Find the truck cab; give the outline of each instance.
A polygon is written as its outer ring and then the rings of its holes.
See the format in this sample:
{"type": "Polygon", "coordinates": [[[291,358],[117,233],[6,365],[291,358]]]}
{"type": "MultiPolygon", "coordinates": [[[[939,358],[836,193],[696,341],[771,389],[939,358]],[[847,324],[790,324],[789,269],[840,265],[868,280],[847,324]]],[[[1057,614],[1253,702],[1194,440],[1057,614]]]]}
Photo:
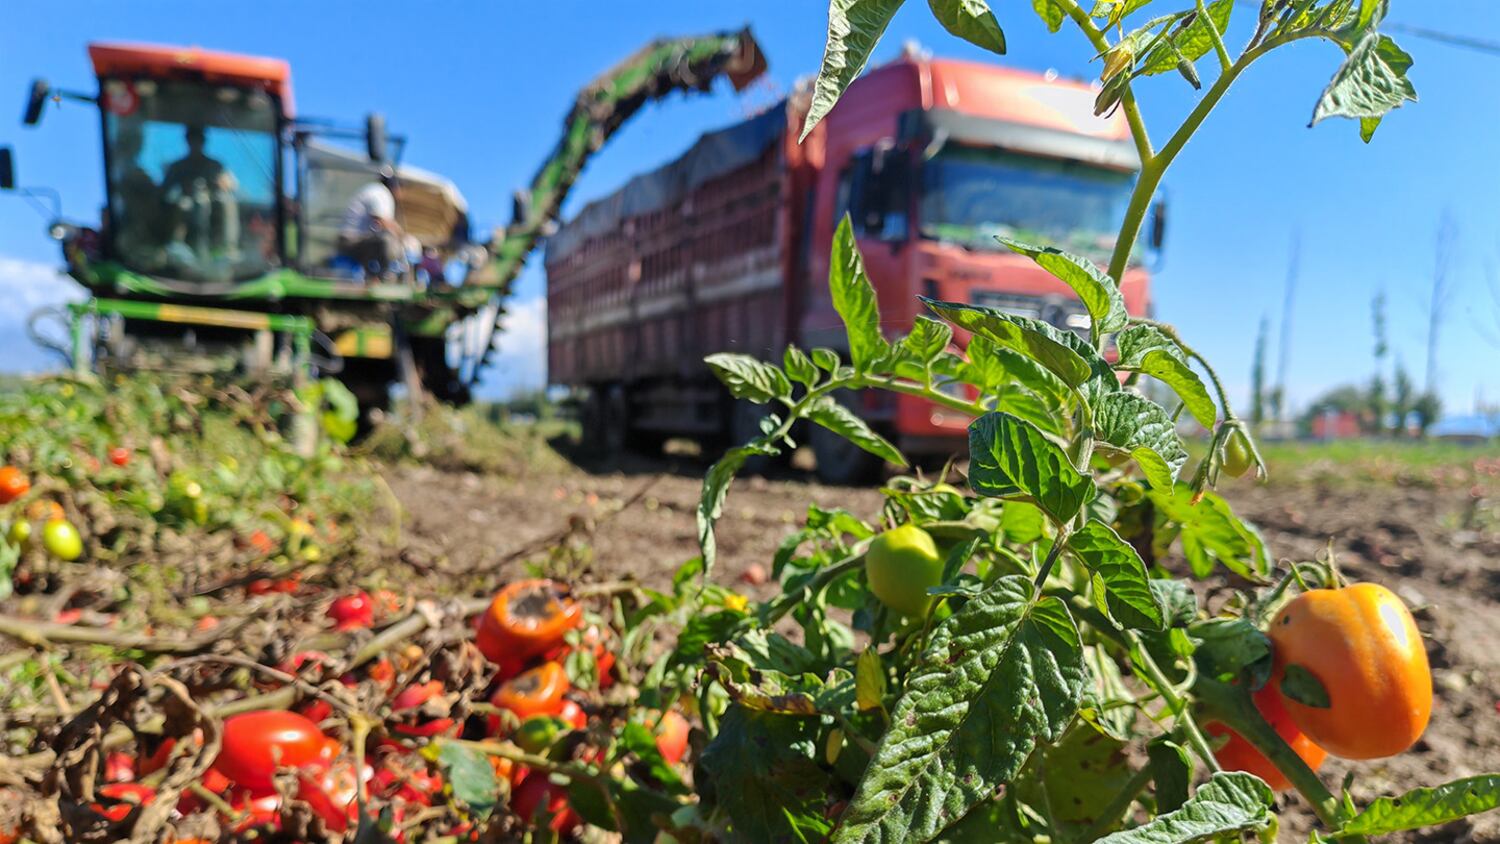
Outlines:
{"type": "MultiPolygon", "coordinates": [[[[1096,89],[1082,82],[993,65],[909,55],[874,70],[854,82],[807,142],[821,148],[811,154],[820,159],[811,214],[813,243],[797,332],[805,345],[833,345],[843,337],[825,282],[834,227],[848,212],[885,321],[892,335],[903,333],[924,310],[917,296],[995,307],[1087,335],[1089,315],[1069,288],[1024,256],[1013,253],[996,240],[997,235],[1057,247],[1107,263],[1134,184],[1139,160],[1123,115],[1095,116],[1096,89]]],[[[965,433],[970,418],[911,397],[872,391],[858,398],[857,412],[895,437],[908,454],[947,454],[965,433]]],[[[1128,312],[1145,316],[1151,309],[1148,272],[1139,260],[1146,248],[1138,249],[1120,285],[1128,312]]],[[[1161,217],[1148,238],[1159,244],[1161,217]]]]}

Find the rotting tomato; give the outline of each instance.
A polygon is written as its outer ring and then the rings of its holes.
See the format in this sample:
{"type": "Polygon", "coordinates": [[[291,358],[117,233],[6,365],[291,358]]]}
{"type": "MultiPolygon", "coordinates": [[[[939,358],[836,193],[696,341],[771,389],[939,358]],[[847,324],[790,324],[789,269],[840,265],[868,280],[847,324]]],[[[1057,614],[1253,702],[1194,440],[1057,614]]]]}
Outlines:
{"type": "Polygon", "coordinates": [[[123,447],[114,447],[108,453],[108,458],[111,463],[119,468],[128,465],[131,455],[131,451],[123,447]]]}
{"type": "Polygon", "coordinates": [[[83,543],[78,530],[67,519],[56,518],[47,521],[43,527],[42,538],[43,545],[47,552],[58,559],[71,562],[76,560],[83,554],[83,543]]]}
{"type": "Polygon", "coordinates": [[[581,819],[568,803],[566,786],[555,783],[544,773],[537,773],[522,780],[511,796],[510,805],[512,812],[529,824],[535,825],[546,817],[546,826],[560,835],[566,835],[575,831],[582,823],[581,819]]]}
{"type": "Polygon", "coordinates": [[[127,753],[117,751],[106,754],[104,768],[104,777],[107,782],[118,783],[133,781],[137,776],[135,759],[127,753]]]}
{"type": "Polygon", "coordinates": [[[404,689],[392,702],[393,715],[401,720],[391,727],[394,731],[403,735],[421,738],[447,733],[456,729],[457,723],[452,717],[429,717],[421,710],[429,701],[441,697],[445,690],[442,681],[432,680],[425,683],[415,684],[404,689]]]}
{"type": "Polygon", "coordinates": [[[326,767],[338,752],[338,745],[325,736],[314,722],[301,714],[278,710],[259,710],[232,716],[224,721],[221,750],[213,766],[236,784],[253,791],[263,791],[273,786],[272,776],[278,768],[326,767]]]}
{"type": "MultiPolygon", "coordinates": [[[[1291,788],[1291,782],[1254,745],[1231,729],[1219,722],[1209,722],[1204,725],[1205,732],[1214,737],[1227,736],[1228,741],[1213,754],[1224,770],[1248,772],[1261,778],[1277,792],[1291,788]]],[[[1284,708],[1280,695],[1268,684],[1251,696],[1256,707],[1270,726],[1312,770],[1316,771],[1326,758],[1327,752],[1315,743],[1298,728],[1284,708]]]]}
{"type": "Polygon", "coordinates": [[[668,764],[677,765],[684,756],[687,750],[690,725],[684,717],[675,711],[669,710],[663,713],[655,728],[657,747],[668,764]]]}
{"type": "Polygon", "coordinates": [[[374,603],[367,593],[361,591],[348,595],[340,596],[332,601],[327,610],[328,617],[334,621],[337,630],[344,631],[368,628],[374,624],[374,603]]]}
{"type": "Polygon", "coordinates": [[[576,701],[564,699],[556,716],[576,730],[586,729],[587,724],[587,714],[576,701]]]}
{"type": "Polygon", "coordinates": [[[1249,443],[1243,431],[1236,429],[1230,433],[1224,445],[1221,464],[1224,471],[1231,476],[1236,478],[1243,477],[1252,467],[1254,462],[1249,443]]]}
{"type": "Polygon", "coordinates": [[[933,601],[927,590],[942,583],[943,560],[931,535],[914,524],[909,523],[884,532],[872,541],[866,554],[866,574],[871,592],[890,610],[905,616],[920,617],[926,614],[933,601]]]}
{"type": "Polygon", "coordinates": [[[547,579],[528,579],[509,584],[498,592],[480,620],[474,644],[490,661],[502,664],[523,662],[527,659],[547,652],[561,645],[566,631],[581,625],[583,608],[572,599],[563,585],[547,579]]]}
{"type": "Polygon", "coordinates": [[[30,490],[30,482],[26,475],[19,469],[13,466],[7,465],[0,468],[0,504],[8,504],[18,499],[30,490]]]}
{"type": "Polygon", "coordinates": [[[502,683],[490,700],[493,705],[510,711],[523,720],[536,715],[559,715],[562,709],[564,695],[570,686],[563,668],[557,662],[546,662],[502,683]]]}
{"type": "Polygon", "coordinates": [[[102,785],[96,792],[99,796],[114,801],[107,804],[96,802],[90,804],[90,808],[96,813],[115,823],[122,821],[138,806],[148,805],[155,799],[156,793],[153,788],[134,782],[119,782],[102,785]]]}
{"type": "Polygon", "coordinates": [[[1410,612],[1396,595],[1378,584],[1361,583],[1341,588],[1308,590],[1281,608],[1268,630],[1274,656],[1272,684],[1277,689],[1292,720],[1310,739],[1334,755],[1349,759],[1374,759],[1405,752],[1420,737],[1429,720],[1432,701],[1432,678],[1424,644],[1410,612]],[[1328,707],[1309,706],[1287,694],[1287,672],[1299,667],[1321,683],[1328,696],[1328,707]]]}

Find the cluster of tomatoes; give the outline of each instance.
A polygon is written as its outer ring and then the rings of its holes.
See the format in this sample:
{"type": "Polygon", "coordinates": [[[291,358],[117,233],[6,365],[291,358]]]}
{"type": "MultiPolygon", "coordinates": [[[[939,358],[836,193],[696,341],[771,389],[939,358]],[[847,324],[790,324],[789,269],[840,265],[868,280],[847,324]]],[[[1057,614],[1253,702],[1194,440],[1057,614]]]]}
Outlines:
{"type": "MultiPolygon", "coordinates": [[[[327,834],[339,835],[360,825],[359,795],[363,789],[367,815],[395,841],[404,841],[403,825],[415,817],[448,817],[443,834],[476,841],[480,830],[461,812],[442,812],[453,793],[437,754],[421,750],[439,739],[478,739],[512,751],[488,756],[499,794],[507,793],[510,812],[528,825],[568,835],[584,823],[569,803],[568,788],[551,776],[552,768],[574,761],[601,763],[604,754],[585,739],[597,696],[574,688],[566,668],[585,654],[594,665],[589,685],[605,689],[617,680],[608,627],[592,624],[563,584],[535,578],[503,587],[476,622],[472,644],[497,669],[477,676],[487,706],[458,706],[460,697],[438,679],[414,679],[400,688],[399,676],[431,677],[412,670],[418,659],[401,649],[340,676],[324,672],[335,660],[314,650],[292,654],[275,668],[318,687],[334,679],[349,687],[371,682],[382,691],[385,730],[375,729],[360,760],[344,741],[323,729],[355,711],[339,695],[305,692],[291,710],[267,709],[234,714],[223,721],[220,748],[196,786],[177,797],[173,818],[216,811],[220,829],[233,834],[288,832],[288,817],[316,817],[327,834]]],[[[127,825],[132,811],[158,800],[158,787],[175,759],[203,748],[203,733],[195,730],[187,748],[172,737],[106,756],[91,809],[109,822],[127,825]]],[[[369,628],[396,610],[388,593],[353,592],[332,599],[323,610],[330,624],[341,632],[369,628]]],[[[656,746],[667,763],[679,764],[687,750],[689,724],[681,714],[669,711],[655,718],[656,746]]],[[[264,682],[263,691],[280,683],[264,682]]]]}
{"type": "MultiPolygon", "coordinates": [[[[11,520],[5,536],[9,543],[23,550],[35,539],[35,525],[41,524],[41,543],[46,552],[59,560],[71,562],[81,557],[84,550],[82,538],[77,529],[66,517],[64,510],[55,500],[37,498],[28,502],[11,520]]],[[[14,465],[0,466],[0,506],[13,504],[22,500],[31,490],[31,482],[25,473],[14,465]]],[[[120,452],[120,460],[128,462],[130,452],[115,448],[111,453],[120,452]]]]}
{"type": "MultiPolygon", "coordinates": [[[[1310,769],[1317,770],[1329,754],[1352,760],[1385,758],[1405,751],[1419,739],[1429,720],[1432,702],[1432,679],[1423,641],[1410,613],[1399,597],[1380,585],[1361,583],[1341,588],[1308,590],[1282,607],[1267,630],[1273,649],[1272,679],[1251,697],[1264,719],[1310,769]]],[[[1206,732],[1225,741],[1215,754],[1223,769],[1252,772],[1280,792],[1292,786],[1286,775],[1245,739],[1221,723],[1206,723],[1206,732]]]]}

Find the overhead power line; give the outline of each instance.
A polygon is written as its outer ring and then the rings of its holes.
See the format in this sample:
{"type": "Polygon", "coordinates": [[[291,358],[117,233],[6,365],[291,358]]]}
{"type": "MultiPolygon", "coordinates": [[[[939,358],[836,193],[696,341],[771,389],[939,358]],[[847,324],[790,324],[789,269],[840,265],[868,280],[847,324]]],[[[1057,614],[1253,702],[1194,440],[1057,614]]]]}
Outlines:
{"type": "MultiPolygon", "coordinates": [[[[1385,21],[1380,24],[1381,31],[1399,33],[1489,55],[1500,56],[1500,41],[1452,33],[1426,27],[1394,22],[1385,21]]],[[[1259,8],[1261,4],[1252,0],[1239,0],[1238,5],[1259,8]]]]}

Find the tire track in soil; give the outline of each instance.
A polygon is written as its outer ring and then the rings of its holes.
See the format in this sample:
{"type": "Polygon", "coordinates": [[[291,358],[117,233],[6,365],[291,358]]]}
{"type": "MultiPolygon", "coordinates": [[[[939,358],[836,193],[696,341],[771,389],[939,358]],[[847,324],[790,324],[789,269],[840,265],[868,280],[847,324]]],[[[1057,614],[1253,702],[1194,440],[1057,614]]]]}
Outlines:
{"type": "MultiPolygon", "coordinates": [[[[1437,693],[1431,726],[1412,751],[1388,760],[1351,762],[1330,758],[1322,770],[1325,782],[1336,788],[1347,770],[1357,772],[1356,802],[1500,768],[1500,536],[1456,529],[1468,501],[1466,490],[1384,487],[1373,492],[1313,485],[1264,487],[1241,482],[1222,490],[1239,514],[1260,526],[1271,552],[1280,559],[1311,559],[1332,545],[1346,577],[1386,584],[1409,602],[1428,645],[1437,693]]],[[[520,477],[483,476],[416,466],[388,467],[386,477],[406,509],[408,554],[438,569],[472,572],[476,588],[520,575],[520,563],[499,564],[511,553],[555,533],[570,520],[600,520],[647,484],[650,488],[634,508],[602,521],[587,539],[593,554],[576,575],[598,580],[633,577],[650,586],[665,586],[677,566],[698,554],[694,517],[706,464],[691,458],[656,460],[630,458],[607,470],[569,469],[520,477]]],[[[767,566],[782,537],[800,523],[808,504],[845,508],[868,520],[876,517],[882,500],[877,490],[825,486],[790,470],[768,478],[739,478],[732,487],[718,532],[720,559],[715,579],[766,598],[773,586],[750,587],[736,580],[751,564],[767,566]]],[[[1500,812],[1383,840],[1412,842],[1500,842],[1500,812]]],[[[1295,794],[1284,796],[1281,841],[1306,841],[1312,815],[1295,794]]]]}

